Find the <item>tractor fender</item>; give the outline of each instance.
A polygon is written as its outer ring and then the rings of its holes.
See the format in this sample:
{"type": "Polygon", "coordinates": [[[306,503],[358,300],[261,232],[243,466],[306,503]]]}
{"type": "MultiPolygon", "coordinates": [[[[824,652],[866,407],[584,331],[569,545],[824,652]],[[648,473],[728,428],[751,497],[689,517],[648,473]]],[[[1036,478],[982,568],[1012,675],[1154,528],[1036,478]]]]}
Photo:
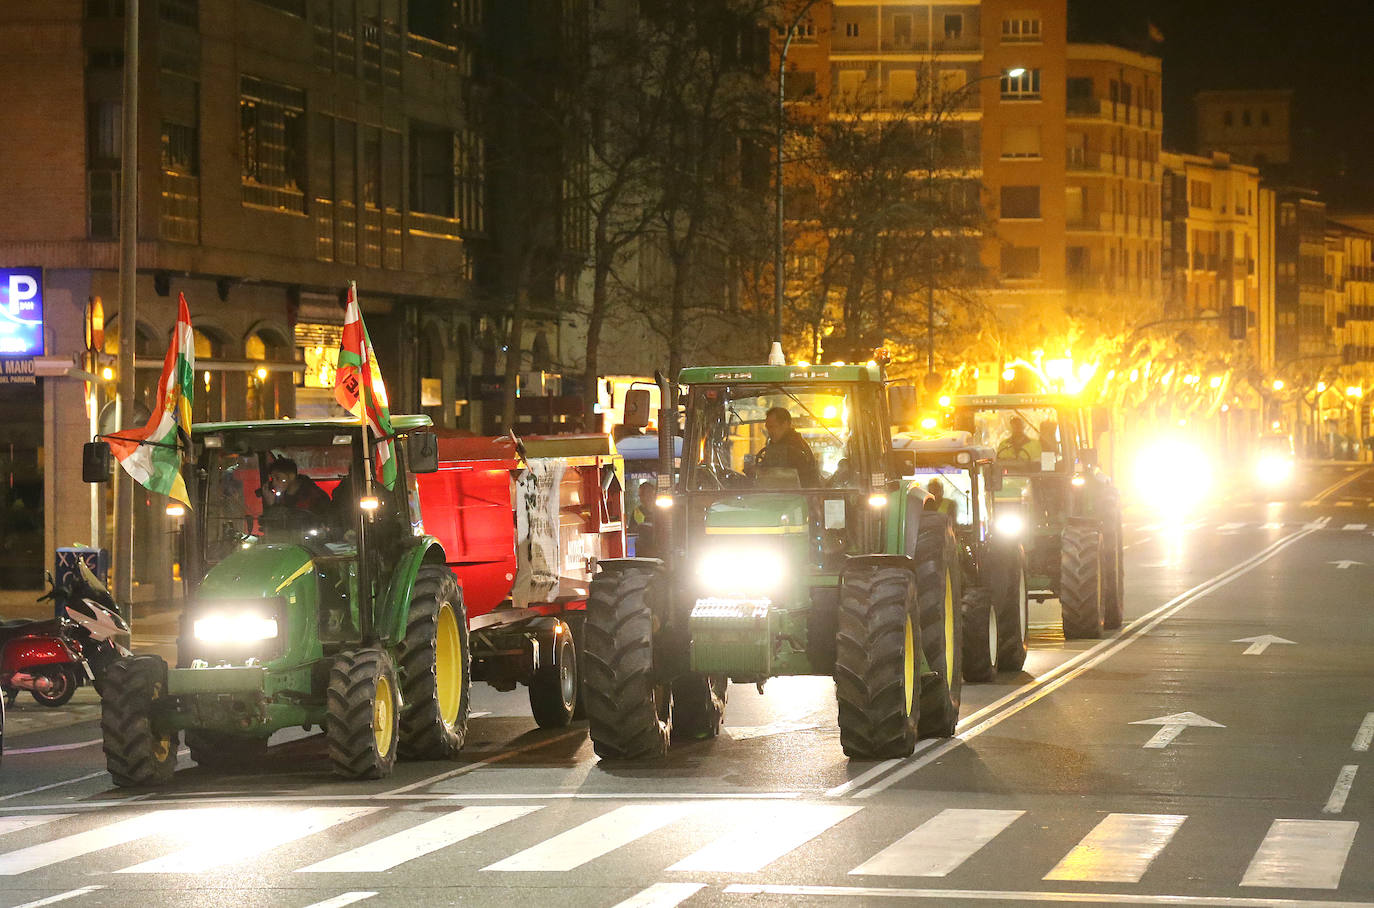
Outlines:
{"type": "Polygon", "coordinates": [[[422,536],[396,560],[378,609],[374,626],[378,638],[386,645],[396,645],[404,638],[409,618],[409,607],[416,579],[422,566],[430,564],[444,565],[446,560],[442,546],[434,536],[422,536]]]}
{"type": "Polygon", "coordinates": [[[878,554],[850,555],[845,557],[844,570],[848,570],[861,567],[887,567],[898,568],[913,572],[915,571],[915,562],[913,558],[905,554],[878,554]]]}
{"type": "Polygon", "coordinates": [[[890,533],[887,547],[889,552],[901,553],[909,557],[914,557],[917,537],[919,533],[925,502],[931,496],[917,484],[913,483],[906,488],[905,494],[899,496],[897,502],[898,510],[890,524],[890,533]]]}

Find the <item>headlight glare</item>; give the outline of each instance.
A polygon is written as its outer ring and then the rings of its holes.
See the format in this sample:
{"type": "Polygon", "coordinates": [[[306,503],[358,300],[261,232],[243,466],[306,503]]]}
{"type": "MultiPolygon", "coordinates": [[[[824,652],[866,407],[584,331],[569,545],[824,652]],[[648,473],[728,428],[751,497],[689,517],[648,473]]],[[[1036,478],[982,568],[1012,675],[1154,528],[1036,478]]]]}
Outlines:
{"type": "Polygon", "coordinates": [[[249,612],[236,614],[215,614],[195,619],[193,627],[194,637],[200,641],[210,643],[247,643],[276,638],[279,632],[277,619],[249,612]]]}
{"type": "Polygon", "coordinates": [[[997,515],[994,520],[994,527],[997,535],[1008,537],[1019,537],[1025,530],[1025,520],[1021,514],[1013,511],[997,515]]]}
{"type": "Polygon", "coordinates": [[[1284,457],[1271,455],[1260,458],[1256,465],[1257,478],[1266,485],[1276,485],[1286,481],[1291,478],[1294,467],[1291,459],[1284,457]]]}
{"type": "Polygon", "coordinates": [[[704,587],[712,592],[749,593],[762,593],[775,590],[781,586],[787,575],[787,563],[780,553],[767,549],[745,547],[737,549],[718,549],[706,552],[701,557],[696,572],[704,587]]]}

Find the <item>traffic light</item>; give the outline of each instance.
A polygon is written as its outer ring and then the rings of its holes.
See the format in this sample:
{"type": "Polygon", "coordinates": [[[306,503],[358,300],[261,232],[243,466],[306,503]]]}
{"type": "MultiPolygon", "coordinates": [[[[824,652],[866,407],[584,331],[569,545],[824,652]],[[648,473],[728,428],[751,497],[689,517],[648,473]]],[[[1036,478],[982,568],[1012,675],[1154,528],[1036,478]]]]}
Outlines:
{"type": "Polygon", "coordinates": [[[1229,338],[1233,340],[1244,340],[1246,336],[1248,309],[1244,306],[1231,306],[1228,312],[1228,330],[1229,338]]]}

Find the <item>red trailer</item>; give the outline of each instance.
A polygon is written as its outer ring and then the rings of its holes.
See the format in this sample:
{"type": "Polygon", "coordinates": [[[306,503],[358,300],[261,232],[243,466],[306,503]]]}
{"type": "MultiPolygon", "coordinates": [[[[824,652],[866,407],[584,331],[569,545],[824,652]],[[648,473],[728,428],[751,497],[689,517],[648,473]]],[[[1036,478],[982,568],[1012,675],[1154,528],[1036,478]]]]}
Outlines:
{"type": "Polygon", "coordinates": [[[575,716],[580,688],[576,646],[584,624],[587,591],[599,560],[625,556],[622,463],[606,435],[529,436],[516,441],[510,436],[482,437],[464,436],[439,430],[439,472],[417,475],[425,531],[439,539],[463,590],[470,631],[473,679],[506,691],[528,684],[532,712],[540,727],[563,727],[575,716]]]}

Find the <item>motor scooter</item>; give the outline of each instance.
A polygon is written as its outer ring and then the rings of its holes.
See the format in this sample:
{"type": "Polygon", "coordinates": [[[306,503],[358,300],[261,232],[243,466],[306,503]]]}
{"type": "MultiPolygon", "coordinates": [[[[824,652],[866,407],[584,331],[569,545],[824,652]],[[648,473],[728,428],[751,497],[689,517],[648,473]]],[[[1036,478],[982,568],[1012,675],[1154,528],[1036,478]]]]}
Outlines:
{"type": "Polygon", "coordinates": [[[64,617],[51,619],[0,621],[0,687],[9,705],[13,704],[20,690],[28,690],[40,705],[54,708],[66,704],[80,685],[94,680],[94,675],[72,634],[77,626],[64,617]]]}
{"type": "Polygon", "coordinates": [[[93,673],[95,687],[99,694],[107,667],[115,660],[133,655],[131,651],[120,642],[130,634],[130,627],[120,613],[120,609],[107,589],[83,561],[77,561],[78,574],[59,587],[49,578],[52,588],[46,596],[53,599],[56,616],[67,618],[77,626],[72,632],[93,673]]]}

